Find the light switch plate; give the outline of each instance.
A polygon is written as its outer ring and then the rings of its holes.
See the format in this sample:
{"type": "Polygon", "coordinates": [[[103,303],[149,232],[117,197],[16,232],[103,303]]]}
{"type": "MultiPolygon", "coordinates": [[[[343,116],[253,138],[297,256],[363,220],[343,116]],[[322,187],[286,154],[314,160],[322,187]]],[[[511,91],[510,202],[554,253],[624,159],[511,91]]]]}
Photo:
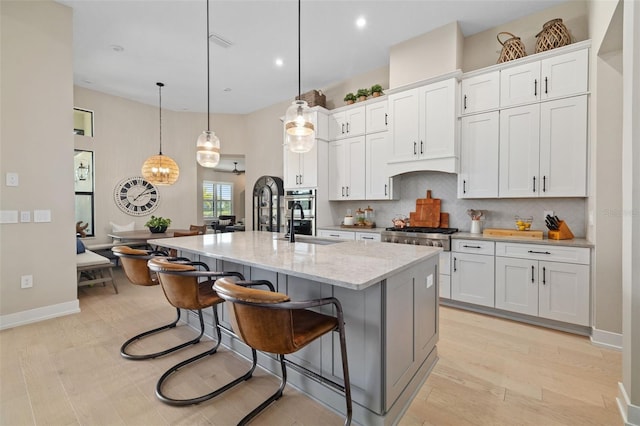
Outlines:
{"type": "Polygon", "coordinates": [[[10,172],[6,172],[6,186],[12,186],[17,187],[19,184],[19,177],[17,173],[10,172]]]}
{"type": "Polygon", "coordinates": [[[51,210],[34,210],[34,215],[33,213],[34,218],[34,222],[51,222],[51,210]]]}

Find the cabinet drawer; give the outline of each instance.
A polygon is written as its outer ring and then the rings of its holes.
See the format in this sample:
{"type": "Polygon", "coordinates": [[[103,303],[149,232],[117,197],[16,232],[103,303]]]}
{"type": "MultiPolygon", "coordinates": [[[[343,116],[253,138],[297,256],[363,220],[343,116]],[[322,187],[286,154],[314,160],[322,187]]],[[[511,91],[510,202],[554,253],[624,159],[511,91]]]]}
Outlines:
{"type": "Polygon", "coordinates": [[[361,240],[366,241],[375,241],[380,242],[381,240],[381,235],[377,233],[363,232],[356,232],[355,235],[355,239],[359,241],[361,240]]]}
{"type": "Polygon", "coordinates": [[[318,233],[318,237],[324,237],[344,239],[351,240],[355,240],[355,232],[351,231],[344,231],[324,230],[319,230],[318,233]]]}
{"type": "Polygon", "coordinates": [[[498,242],[496,245],[496,256],[500,256],[559,262],[582,264],[590,264],[590,248],[548,245],[509,243],[498,242]]]}
{"type": "Polygon", "coordinates": [[[453,239],[452,242],[452,251],[464,253],[468,253],[490,255],[494,255],[495,249],[495,243],[492,241],[453,239]]]}

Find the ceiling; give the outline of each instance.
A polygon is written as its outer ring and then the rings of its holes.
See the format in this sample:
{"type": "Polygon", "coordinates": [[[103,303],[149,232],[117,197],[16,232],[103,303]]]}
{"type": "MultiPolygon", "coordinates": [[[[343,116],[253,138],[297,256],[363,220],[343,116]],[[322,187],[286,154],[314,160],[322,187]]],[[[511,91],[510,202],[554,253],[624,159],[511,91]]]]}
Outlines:
{"type": "MultiPolygon", "coordinates": [[[[158,102],[156,82],[163,82],[163,108],[178,111],[207,112],[206,0],[56,0],[74,9],[74,83],[79,86],[152,105],[158,102]]],[[[566,1],[557,0],[303,0],[301,8],[301,90],[322,89],[364,72],[388,65],[390,46],[457,20],[465,37],[566,1]],[[367,22],[366,28],[356,28],[355,20],[363,16],[367,22]]],[[[297,23],[297,2],[293,0],[210,0],[210,31],[230,42],[232,46],[225,48],[214,42],[210,42],[211,111],[217,113],[248,113],[282,101],[293,99],[298,92],[297,23]],[[283,60],[281,68],[275,65],[276,57],[283,60]]]]}

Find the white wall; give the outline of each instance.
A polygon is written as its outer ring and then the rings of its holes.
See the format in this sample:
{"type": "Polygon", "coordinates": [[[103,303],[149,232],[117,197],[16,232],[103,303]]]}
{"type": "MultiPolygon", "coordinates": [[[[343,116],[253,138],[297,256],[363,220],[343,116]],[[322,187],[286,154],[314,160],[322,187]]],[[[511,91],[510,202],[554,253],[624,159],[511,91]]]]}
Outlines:
{"type": "Polygon", "coordinates": [[[44,318],[78,310],[75,264],[75,234],[73,152],[72,10],[52,1],[27,2],[3,0],[0,4],[1,119],[0,123],[0,210],[31,211],[31,223],[0,224],[0,315],[3,327],[37,318],[44,318]],[[36,208],[51,210],[51,223],[33,223],[33,212],[36,208]],[[4,177],[8,171],[19,174],[19,187],[6,187],[4,177]],[[21,275],[33,275],[33,288],[20,289],[21,275]]]}

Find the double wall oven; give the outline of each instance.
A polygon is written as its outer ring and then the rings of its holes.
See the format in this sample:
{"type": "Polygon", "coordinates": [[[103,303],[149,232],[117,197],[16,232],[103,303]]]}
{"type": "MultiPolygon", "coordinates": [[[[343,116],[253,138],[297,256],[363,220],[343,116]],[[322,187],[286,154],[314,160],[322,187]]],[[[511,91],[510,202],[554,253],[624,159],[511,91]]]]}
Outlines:
{"type": "Polygon", "coordinates": [[[287,231],[290,229],[290,221],[293,220],[294,230],[295,234],[316,236],[316,189],[305,189],[303,190],[287,190],[284,197],[286,210],[287,231]],[[293,207],[296,202],[302,205],[303,215],[299,208],[293,209],[293,207]],[[293,217],[291,216],[293,210],[293,217]]]}

